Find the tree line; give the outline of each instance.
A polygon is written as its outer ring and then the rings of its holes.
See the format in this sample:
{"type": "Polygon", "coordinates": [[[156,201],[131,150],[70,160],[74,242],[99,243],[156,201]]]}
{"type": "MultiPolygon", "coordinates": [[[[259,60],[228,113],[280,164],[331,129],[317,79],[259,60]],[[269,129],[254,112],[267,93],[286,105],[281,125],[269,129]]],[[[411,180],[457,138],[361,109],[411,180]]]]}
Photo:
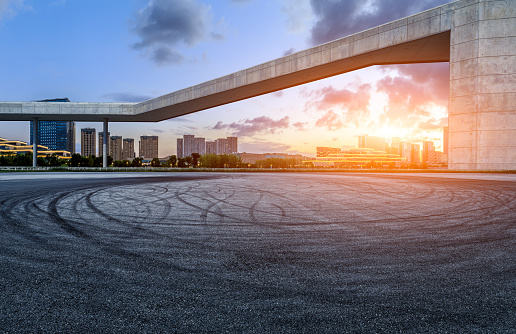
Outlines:
{"type": "MultiPolygon", "coordinates": [[[[219,155],[213,154],[209,154],[201,155],[196,152],[191,155],[186,157],[179,158],[175,155],[170,156],[166,161],[162,162],[157,158],[153,158],[150,162],[150,167],[204,168],[290,168],[301,165],[300,159],[290,158],[285,159],[277,158],[270,158],[263,160],[258,160],[255,164],[244,163],[238,155],[230,154],[219,155]]],[[[45,157],[38,157],[38,166],[89,167],[103,167],[103,156],[98,157],[93,155],[88,157],[73,153],[70,159],[59,159],[57,155],[53,154],[45,157]]],[[[17,154],[12,154],[0,155],[0,166],[32,166],[32,153],[17,154]]],[[[143,159],[139,157],[129,160],[115,160],[109,155],[107,159],[108,166],[119,167],[143,167],[143,159]]]]}
{"type": "MultiPolygon", "coordinates": [[[[0,166],[33,166],[33,155],[31,151],[30,153],[14,154],[11,153],[0,155],[0,166]]],[[[45,157],[38,157],[37,162],[38,166],[48,166],[55,167],[64,166],[68,166],[68,159],[60,159],[57,154],[52,154],[45,157]]]]}

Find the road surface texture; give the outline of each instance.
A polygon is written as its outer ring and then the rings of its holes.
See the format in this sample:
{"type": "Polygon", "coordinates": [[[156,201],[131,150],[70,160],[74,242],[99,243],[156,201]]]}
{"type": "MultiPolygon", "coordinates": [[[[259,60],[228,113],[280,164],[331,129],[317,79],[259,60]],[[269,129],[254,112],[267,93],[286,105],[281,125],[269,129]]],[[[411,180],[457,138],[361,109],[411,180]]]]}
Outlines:
{"type": "Polygon", "coordinates": [[[516,174],[408,174],[212,173],[1,173],[0,181],[0,332],[104,332],[325,333],[471,333],[509,333],[516,331],[516,174]]]}

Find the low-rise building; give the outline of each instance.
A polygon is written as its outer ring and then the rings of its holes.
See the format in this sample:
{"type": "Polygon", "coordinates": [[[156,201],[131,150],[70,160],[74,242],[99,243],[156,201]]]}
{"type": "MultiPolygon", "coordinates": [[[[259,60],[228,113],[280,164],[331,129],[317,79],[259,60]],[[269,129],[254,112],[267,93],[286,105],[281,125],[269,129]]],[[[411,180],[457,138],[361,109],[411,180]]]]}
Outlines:
{"type": "MultiPolygon", "coordinates": [[[[33,146],[26,143],[26,142],[15,140],[8,140],[0,137],[0,155],[15,155],[29,153],[33,153],[33,146]]],[[[42,145],[38,145],[38,157],[44,157],[55,154],[58,158],[63,159],[69,159],[71,156],[71,152],[63,150],[51,150],[47,147],[42,145]]]]}
{"type": "Polygon", "coordinates": [[[314,160],[303,161],[307,165],[312,165],[315,167],[327,167],[350,168],[357,168],[380,167],[391,168],[396,167],[398,168],[407,166],[408,159],[395,154],[390,154],[384,151],[380,151],[369,148],[353,148],[348,150],[333,154],[326,157],[318,157],[314,160]]]}

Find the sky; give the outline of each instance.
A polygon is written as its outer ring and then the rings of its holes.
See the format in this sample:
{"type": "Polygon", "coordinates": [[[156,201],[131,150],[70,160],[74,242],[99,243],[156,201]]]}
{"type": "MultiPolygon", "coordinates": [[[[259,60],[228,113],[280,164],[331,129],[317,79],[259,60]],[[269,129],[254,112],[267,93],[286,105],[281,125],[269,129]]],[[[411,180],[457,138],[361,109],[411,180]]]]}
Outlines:
{"type": "MultiPolygon", "coordinates": [[[[123,0],[0,0],[0,101],[29,101],[66,97],[73,102],[139,102],[198,84],[443,4],[451,0],[123,0]]],[[[449,63],[374,66],[269,94],[156,123],[109,123],[110,134],[137,139],[142,135],[159,135],[159,157],[176,154],[176,138],[191,134],[211,140],[238,135],[240,152],[266,153],[279,152],[315,156],[317,146],[348,147],[357,146],[357,136],[365,134],[387,138],[398,137],[416,143],[426,140],[434,141],[438,151],[442,148],[442,127],[447,125],[449,85],[449,63]]],[[[0,137],[29,141],[29,122],[0,122],[0,137]]],[[[102,123],[78,122],[75,148],[80,152],[80,128],[92,127],[101,132],[102,123]]]]}

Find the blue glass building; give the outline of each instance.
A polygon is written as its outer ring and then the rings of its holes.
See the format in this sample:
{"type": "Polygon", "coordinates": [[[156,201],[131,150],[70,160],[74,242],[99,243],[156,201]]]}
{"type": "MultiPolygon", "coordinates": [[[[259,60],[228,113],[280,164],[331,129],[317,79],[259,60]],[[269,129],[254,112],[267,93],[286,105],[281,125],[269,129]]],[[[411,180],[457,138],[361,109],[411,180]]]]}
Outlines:
{"type": "MultiPolygon", "coordinates": [[[[73,154],[75,151],[75,122],[71,121],[38,121],[38,144],[48,147],[51,150],[64,150],[73,154]]],[[[55,99],[51,99],[36,101],[34,102],[70,102],[69,98],[59,98],[55,99]]],[[[30,144],[33,145],[33,123],[31,120],[30,125],[30,144]]]]}

